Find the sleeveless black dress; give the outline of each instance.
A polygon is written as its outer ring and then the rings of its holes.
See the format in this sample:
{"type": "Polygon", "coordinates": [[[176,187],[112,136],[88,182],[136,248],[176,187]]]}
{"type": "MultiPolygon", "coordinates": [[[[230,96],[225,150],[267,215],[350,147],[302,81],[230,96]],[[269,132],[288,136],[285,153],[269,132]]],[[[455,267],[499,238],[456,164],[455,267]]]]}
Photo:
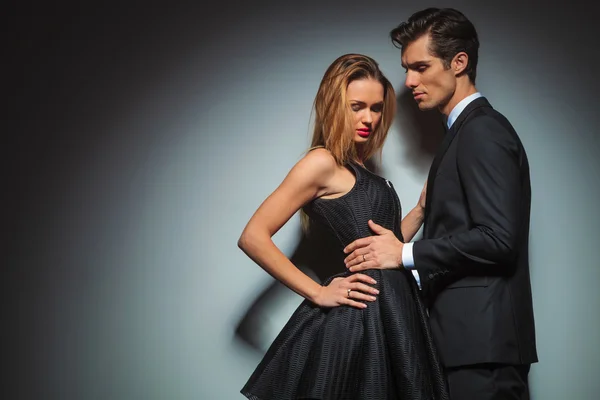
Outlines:
{"type": "MultiPolygon", "coordinates": [[[[378,281],[374,286],[380,291],[376,301],[368,302],[365,310],[347,306],[321,308],[306,300],[302,302],[273,343],[241,391],[243,395],[252,400],[290,399],[439,400],[449,398],[441,366],[430,332],[425,308],[420,298],[418,286],[411,272],[404,269],[370,270],[362,272],[378,281]]],[[[400,229],[401,209],[398,197],[391,183],[358,165],[349,164],[356,177],[356,185],[346,194],[336,199],[316,199],[304,207],[313,224],[324,224],[339,241],[339,251],[343,260],[343,248],[354,240],[373,234],[368,225],[369,219],[390,230],[402,241],[400,229]]],[[[344,277],[350,275],[342,261],[338,273],[327,280],[325,285],[338,276],[344,277]]]]}

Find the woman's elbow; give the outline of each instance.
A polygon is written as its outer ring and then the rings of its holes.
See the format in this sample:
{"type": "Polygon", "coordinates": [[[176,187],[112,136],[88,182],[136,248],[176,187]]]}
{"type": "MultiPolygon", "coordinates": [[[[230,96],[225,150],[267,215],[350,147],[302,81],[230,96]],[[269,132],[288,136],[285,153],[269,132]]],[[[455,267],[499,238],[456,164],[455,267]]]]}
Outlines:
{"type": "Polygon", "coordinates": [[[246,252],[251,251],[256,248],[261,247],[271,236],[268,232],[255,226],[247,226],[242,233],[239,238],[237,244],[239,248],[246,252]]]}
{"type": "Polygon", "coordinates": [[[248,248],[249,248],[251,240],[251,236],[248,231],[249,230],[245,229],[240,236],[237,242],[237,247],[246,252],[248,248]]]}

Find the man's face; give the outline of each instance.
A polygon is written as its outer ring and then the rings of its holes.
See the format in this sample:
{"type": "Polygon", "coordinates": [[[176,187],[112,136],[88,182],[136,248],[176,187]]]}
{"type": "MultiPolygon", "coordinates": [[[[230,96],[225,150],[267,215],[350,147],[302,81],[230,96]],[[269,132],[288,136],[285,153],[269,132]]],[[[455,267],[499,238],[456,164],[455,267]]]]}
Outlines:
{"type": "Polygon", "coordinates": [[[436,108],[447,115],[445,108],[454,94],[457,82],[455,74],[451,68],[445,69],[442,59],[432,55],[429,50],[430,39],[430,35],[426,34],[403,48],[402,60],[402,64],[406,71],[405,86],[411,90],[420,110],[428,110],[436,108]]]}

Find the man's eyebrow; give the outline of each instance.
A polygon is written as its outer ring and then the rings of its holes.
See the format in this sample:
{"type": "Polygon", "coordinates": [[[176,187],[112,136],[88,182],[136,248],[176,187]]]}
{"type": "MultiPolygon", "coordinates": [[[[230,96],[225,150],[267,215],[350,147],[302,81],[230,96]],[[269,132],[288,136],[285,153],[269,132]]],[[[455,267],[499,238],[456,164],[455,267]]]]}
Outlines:
{"type": "Polygon", "coordinates": [[[427,60],[420,60],[415,62],[404,64],[406,63],[402,63],[402,67],[405,68],[415,68],[424,65],[429,65],[431,61],[427,60]]]}

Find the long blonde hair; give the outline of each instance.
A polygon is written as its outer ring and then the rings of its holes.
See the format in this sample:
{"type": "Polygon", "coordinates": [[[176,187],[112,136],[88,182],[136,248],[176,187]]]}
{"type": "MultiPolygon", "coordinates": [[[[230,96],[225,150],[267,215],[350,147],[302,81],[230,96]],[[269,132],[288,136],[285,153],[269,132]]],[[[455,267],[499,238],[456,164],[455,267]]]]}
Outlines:
{"type": "MultiPolygon", "coordinates": [[[[370,57],[359,54],[345,54],[336,59],[327,69],[322,79],[314,101],[314,129],[310,148],[323,147],[329,151],[340,166],[346,165],[350,161],[364,162],[374,156],[380,157],[382,148],[395,115],[396,107],[396,96],[392,85],[379,68],[378,63],[370,57]],[[368,141],[360,147],[361,153],[359,155],[354,142],[354,136],[348,133],[354,131],[354,125],[351,109],[346,95],[348,86],[353,81],[363,79],[374,79],[382,84],[384,91],[384,103],[381,119],[368,141]]],[[[308,226],[308,217],[302,209],[301,214],[302,227],[306,230],[308,226]]]]}

